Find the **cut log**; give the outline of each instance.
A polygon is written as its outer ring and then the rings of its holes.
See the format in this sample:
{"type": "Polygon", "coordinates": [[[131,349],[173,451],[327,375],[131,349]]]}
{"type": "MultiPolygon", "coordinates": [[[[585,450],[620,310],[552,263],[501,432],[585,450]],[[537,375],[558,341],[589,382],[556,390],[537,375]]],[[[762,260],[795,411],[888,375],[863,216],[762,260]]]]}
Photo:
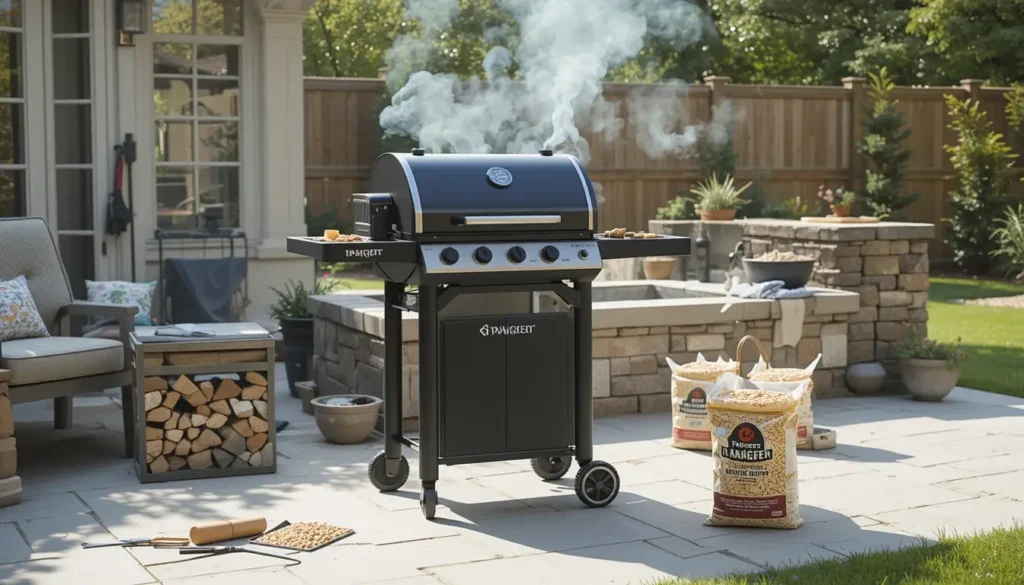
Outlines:
{"type": "Polygon", "coordinates": [[[171,472],[180,469],[186,465],[186,458],[172,455],[167,457],[167,458],[171,472]]]}
{"type": "Polygon", "coordinates": [[[207,401],[212,400],[214,394],[215,388],[213,382],[209,381],[204,381],[199,384],[200,391],[207,397],[207,401]]]}
{"type": "Polygon", "coordinates": [[[246,440],[246,446],[249,451],[256,452],[260,450],[266,443],[268,439],[268,435],[265,433],[259,433],[254,435],[246,440]]]}
{"type": "Polygon", "coordinates": [[[182,439],[177,445],[175,451],[175,455],[182,456],[187,456],[191,451],[192,444],[190,440],[186,439],[182,439]]]}
{"type": "Polygon", "coordinates": [[[259,467],[262,462],[262,457],[260,452],[255,452],[249,459],[248,464],[253,467],[259,467]]]}
{"type": "Polygon", "coordinates": [[[192,394],[186,397],[186,399],[193,407],[197,407],[201,405],[205,404],[210,401],[205,394],[201,391],[197,391],[192,394]]]}
{"type": "Polygon", "coordinates": [[[229,402],[232,410],[236,417],[241,418],[247,418],[253,415],[254,407],[252,401],[242,401],[235,399],[231,399],[229,402]]]}
{"type": "Polygon", "coordinates": [[[163,442],[162,454],[165,455],[172,453],[176,447],[176,443],[165,439],[163,442]]]}
{"type": "Polygon", "coordinates": [[[247,451],[242,453],[239,457],[241,459],[246,462],[248,462],[253,453],[247,451]]]}
{"type": "Polygon", "coordinates": [[[268,411],[268,402],[261,400],[255,400],[253,404],[257,412],[263,419],[269,420],[268,411]]]}
{"type": "Polygon", "coordinates": [[[194,470],[199,470],[208,468],[212,466],[212,455],[210,450],[206,450],[193,454],[187,457],[189,467],[194,470]]]}
{"type": "Polygon", "coordinates": [[[222,442],[220,436],[208,429],[204,429],[198,438],[193,442],[192,451],[195,452],[219,446],[222,442]]]}
{"type": "Polygon", "coordinates": [[[210,408],[207,404],[203,404],[196,407],[196,413],[208,417],[212,414],[212,410],[210,408]]]}
{"type": "Polygon", "coordinates": [[[249,424],[254,433],[263,433],[268,432],[269,426],[267,422],[261,418],[257,416],[253,416],[248,419],[249,424]]]}
{"type": "Polygon", "coordinates": [[[223,449],[218,448],[213,450],[213,456],[216,461],[217,466],[221,468],[227,468],[236,457],[223,449]]]}
{"type": "Polygon", "coordinates": [[[172,411],[171,415],[164,425],[165,430],[176,429],[180,417],[180,413],[172,411]]]}
{"type": "Polygon", "coordinates": [[[191,395],[199,391],[198,387],[185,375],[180,375],[172,386],[173,388],[187,398],[191,395]]]}
{"type": "Polygon", "coordinates": [[[158,391],[152,391],[154,392],[149,392],[144,395],[144,399],[145,411],[148,412],[160,406],[164,396],[158,391]]]}
{"type": "Polygon", "coordinates": [[[153,440],[155,441],[146,441],[146,452],[148,456],[153,457],[159,456],[162,453],[163,441],[153,440]]]}
{"type": "Polygon", "coordinates": [[[192,426],[197,427],[204,426],[208,421],[208,417],[198,414],[191,414],[191,422],[192,426]]]}
{"type": "Polygon", "coordinates": [[[245,379],[249,384],[262,386],[264,387],[268,386],[268,382],[266,378],[261,374],[257,372],[247,372],[245,375],[245,379]]]}
{"type": "Polygon", "coordinates": [[[186,430],[186,437],[191,441],[198,437],[202,430],[194,427],[186,430]]]}
{"type": "Polygon", "coordinates": [[[229,468],[244,468],[249,467],[247,463],[240,460],[240,459],[236,459],[230,464],[229,468]]]}
{"type": "Polygon", "coordinates": [[[213,402],[209,404],[210,409],[215,412],[220,413],[224,415],[231,415],[231,410],[229,405],[226,400],[218,400],[220,401],[213,402]]]}
{"type": "Polygon", "coordinates": [[[165,407],[158,407],[148,412],[145,419],[150,422],[161,422],[168,421],[172,416],[172,411],[165,407]]]}
{"type": "Polygon", "coordinates": [[[218,429],[225,425],[228,420],[226,416],[218,412],[211,414],[209,418],[206,422],[206,426],[211,429],[218,429]]]}
{"type": "Polygon", "coordinates": [[[272,466],[274,461],[274,444],[269,442],[261,449],[260,453],[263,466],[272,466]]]}
{"type": "Polygon", "coordinates": [[[239,435],[245,438],[253,437],[253,432],[249,424],[247,419],[242,419],[232,423],[231,428],[235,430],[239,435]]]}
{"type": "Polygon", "coordinates": [[[162,406],[173,409],[181,397],[181,394],[175,391],[168,391],[165,398],[162,406]]]}
{"type": "Polygon", "coordinates": [[[147,426],[146,429],[146,441],[157,440],[161,440],[164,438],[165,434],[164,430],[160,428],[156,428],[147,426]]]}
{"type": "Polygon", "coordinates": [[[185,430],[192,427],[191,416],[186,413],[185,414],[181,414],[178,423],[176,427],[178,429],[185,430]]]}
{"type": "Polygon", "coordinates": [[[245,439],[232,429],[229,427],[225,427],[220,430],[221,435],[224,439],[222,447],[229,452],[237,456],[246,450],[245,439]]]}
{"type": "Polygon", "coordinates": [[[147,464],[149,463],[153,463],[151,462],[156,459],[152,456],[147,454],[147,464]]]}
{"type": "Polygon", "coordinates": [[[184,430],[175,429],[166,431],[165,435],[165,439],[174,443],[178,442],[182,439],[184,435],[184,430]]]}
{"type": "Polygon", "coordinates": [[[266,394],[266,387],[262,386],[253,385],[245,387],[242,391],[241,397],[245,400],[255,400],[260,399],[266,394]]]}
{"type": "Polygon", "coordinates": [[[241,394],[242,390],[234,380],[229,379],[222,380],[213,397],[213,400],[224,400],[237,397],[241,394]]]}
{"type": "Polygon", "coordinates": [[[168,381],[165,378],[158,376],[149,376],[144,379],[144,392],[168,390],[168,381]]]}
{"type": "Polygon", "coordinates": [[[162,455],[154,459],[154,461],[150,463],[150,471],[153,473],[163,473],[167,472],[170,468],[169,461],[162,455]]]}
{"type": "Polygon", "coordinates": [[[148,352],[146,352],[143,363],[145,368],[159,367],[164,365],[164,354],[162,353],[151,354],[148,352]]]}
{"type": "Polygon", "coordinates": [[[266,360],[266,350],[229,350],[223,351],[177,352],[168,354],[167,360],[170,365],[205,365],[258,362],[266,360]]]}

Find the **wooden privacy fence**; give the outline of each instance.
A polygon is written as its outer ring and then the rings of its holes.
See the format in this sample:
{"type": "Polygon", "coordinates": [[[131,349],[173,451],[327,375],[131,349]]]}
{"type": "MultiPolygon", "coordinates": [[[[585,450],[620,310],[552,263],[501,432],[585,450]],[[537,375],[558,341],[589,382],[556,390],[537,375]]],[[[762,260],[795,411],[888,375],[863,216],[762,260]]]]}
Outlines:
{"type": "MultiPolygon", "coordinates": [[[[734,123],[737,181],[754,181],[763,188],[770,203],[796,196],[812,201],[820,184],[861,188],[865,162],[856,149],[862,137],[862,109],[870,103],[864,79],[846,78],[842,87],[734,85],[725,77],[709,77],[703,85],[693,85],[678,100],[688,124],[710,120],[713,106],[729,100],[739,116],[734,123]]],[[[378,120],[385,85],[380,79],[306,79],[305,84],[306,206],[313,211],[333,209],[350,214],[349,199],[363,188],[373,161],[380,151],[381,135],[378,120]]],[[[947,192],[954,187],[953,171],[942,145],[955,143],[956,135],[950,130],[944,94],[980,100],[996,131],[1002,132],[1017,153],[1024,145],[1020,135],[1008,126],[1004,112],[1006,88],[984,88],[979,80],[965,80],[959,88],[898,88],[893,92],[910,124],[911,167],[905,189],[921,196],[906,212],[912,220],[939,224],[936,257],[946,257],[949,253],[941,243],[945,229],[940,220],[948,215],[947,192]]],[[[619,113],[626,126],[617,140],[609,141],[596,134],[585,134],[592,152],[588,170],[602,197],[601,228],[620,226],[643,230],[658,208],[702,179],[695,159],[652,159],[636,144],[636,126],[624,104],[619,113]]],[[[633,90],[644,86],[625,84],[605,84],[605,98],[623,103],[633,90]]]]}

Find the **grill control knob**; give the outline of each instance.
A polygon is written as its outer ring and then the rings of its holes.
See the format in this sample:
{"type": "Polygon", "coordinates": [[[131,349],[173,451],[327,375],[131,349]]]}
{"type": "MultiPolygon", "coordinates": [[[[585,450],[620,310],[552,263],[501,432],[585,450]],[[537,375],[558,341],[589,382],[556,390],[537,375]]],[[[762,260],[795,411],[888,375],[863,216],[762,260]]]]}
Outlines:
{"type": "Polygon", "coordinates": [[[587,250],[584,249],[579,251],[578,255],[580,259],[584,259],[588,258],[589,254],[587,250]]]}
{"type": "Polygon", "coordinates": [[[485,247],[478,247],[474,252],[473,257],[478,263],[485,264],[489,263],[492,259],[492,253],[489,248],[485,247]]]}
{"type": "Polygon", "coordinates": [[[440,254],[440,261],[446,265],[450,265],[454,264],[458,261],[460,256],[458,252],[455,248],[447,247],[442,250],[440,254]]]}
{"type": "Polygon", "coordinates": [[[541,258],[546,262],[551,263],[556,261],[559,257],[559,251],[557,247],[549,245],[542,248],[541,253],[541,258]]]}
{"type": "Polygon", "coordinates": [[[508,260],[513,263],[516,264],[522,263],[526,258],[526,251],[522,247],[518,246],[513,246],[508,250],[507,255],[508,260]]]}

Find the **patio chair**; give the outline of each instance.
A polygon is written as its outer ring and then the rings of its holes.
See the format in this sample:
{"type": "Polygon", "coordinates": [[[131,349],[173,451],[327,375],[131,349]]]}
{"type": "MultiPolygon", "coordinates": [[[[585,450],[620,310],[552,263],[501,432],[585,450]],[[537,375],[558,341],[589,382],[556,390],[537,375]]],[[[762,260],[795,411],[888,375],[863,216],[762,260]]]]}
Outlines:
{"type": "Polygon", "coordinates": [[[42,218],[0,218],[0,280],[10,280],[22,275],[26,277],[34,301],[51,336],[0,342],[0,368],[10,370],[9,391],[12,404],[54,399],[54,428],[65,429],[72,427],[73,395],[121,387],[126,457],[132,457],[134,441],[133,371],[131,364],[129,337],[134,328],[135,307],[79,301],[73,299],[69,280],[49,227],[42,218]],[[113,318],[118,320],[119,334],[117,339],[71,337],[70,316],[113,318]]]}

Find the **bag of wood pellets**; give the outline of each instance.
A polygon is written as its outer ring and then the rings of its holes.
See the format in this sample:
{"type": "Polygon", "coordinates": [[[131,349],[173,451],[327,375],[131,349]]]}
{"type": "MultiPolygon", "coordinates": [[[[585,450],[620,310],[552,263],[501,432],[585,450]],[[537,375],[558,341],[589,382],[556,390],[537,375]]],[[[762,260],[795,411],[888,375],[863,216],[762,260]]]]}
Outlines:
{"type": "Polygon", "coordinates": [[[807,389],[803,396],[798,407],[797,438],[797,449],[811,449],[813,445],[813,420],[812,401],[813,383],[811,379],[813,373],[821,358],[821,353],[808,367],[803,369],[795,368],[772,368],[762,357],[752,369],[748,377],[752,382],[765,382],[782,383],[782,387],[794,388],[804,381],[808,383],[807,389]]]}
{"type": "Polygon", "coordinates": [[[699,352],[696,361],[681,365],[675,363],[670,358],[666,360],[672,372],[671,385],[673,424],[671,445],[676,448],[704,450],[711,450],[711,429],[706,406],[707,390],[723,373],[738,373],[738,365],[734,360],[724,361],[720,356],[716,362],[708,362],[699,352]]]}
{"type": "Polygon", "coordinates": [[[726,374],[710,389],[708,401],[709,418],[713,428],[712,453],[714,464],[713,509],[705,524],[715,526],[738,526],[795,529],[803,524],[799,508],[796,441],[797,407],[810,382],[804,381],[794,389],[779,388],[776,384],[749,382],[733,374],[726,374]]]}

